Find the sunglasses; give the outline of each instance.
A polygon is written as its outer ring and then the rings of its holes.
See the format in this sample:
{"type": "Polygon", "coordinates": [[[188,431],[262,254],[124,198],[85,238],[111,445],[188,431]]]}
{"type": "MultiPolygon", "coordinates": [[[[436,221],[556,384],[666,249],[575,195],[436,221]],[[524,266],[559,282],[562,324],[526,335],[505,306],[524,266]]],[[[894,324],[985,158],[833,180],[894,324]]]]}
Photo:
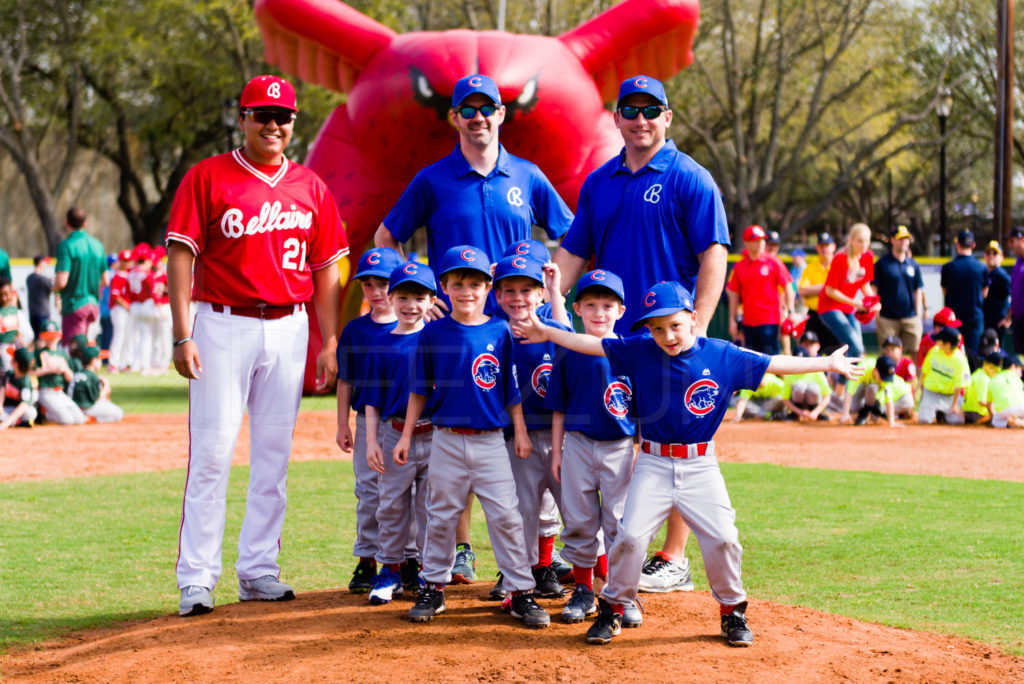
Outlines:
{"type": "Polygon", "coordinates": [[[668,109],[660,105],[650,105],[641,107],[630,105],[626,105],[619,108],[619,112],[622,117],[628,120],[635,120],[641,113],[645,119],[650,120],[656,119],[662,115],[660,114],[668,109]]]}
{"type": "Polygon", "coordinates": [[[478,111],[486,118],[490,117],[496,112],[498,107],[493,104],[486,104],[479,107],[475,107],[466,105],[460,106],[458,110],[461,117],[468,120],[474,118],[478,111]]]}
{"type": "Polygon", "coordinates": [[[269,124],[272,120],[279,126],[284,126],[293,123],[296,118],[296,112],[273,110],[265,110],[247,109],[242,111],[243,116],[262,125],[269,124]]]}

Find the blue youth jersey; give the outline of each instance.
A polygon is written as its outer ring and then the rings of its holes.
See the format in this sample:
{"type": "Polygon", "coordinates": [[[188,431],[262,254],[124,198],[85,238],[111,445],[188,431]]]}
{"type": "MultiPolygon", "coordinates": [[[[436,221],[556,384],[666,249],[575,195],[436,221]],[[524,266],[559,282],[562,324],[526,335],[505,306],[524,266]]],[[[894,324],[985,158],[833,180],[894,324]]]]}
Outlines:
{"type": "Polygon", "coordinates": [[[492,318],[485,323],[473,326],[461,324],[448,316],[427,324],[421,332],[415,360],[411,391],[427,397],[434,407],[433,424],[445,427],[459,427],[485,430],[502,429],[511,423],[506,408],[522,402],[515,371],[512,334],[507,322],[492,318]]]}
{"type": "Polygon", "coordinates": [[[363,384],[367,380],[365,370],[365,358],[374,347],[374,341],[380,335],[395,329],[397,321],[382,324],[373,321],[369,313],[349,322],[345,327],[339,340],[336,353],[338,369],[338,378],[353,385],[351,407],[359,413],[364,413],[365,403],[362,398],[363,384]]]}
{"type": "Polygon", "coordinates": [[[697,338],[693,347],[674,357],[665,354],[648,333],[623,339],[607,339],[602,342],[613,374],[629,376],[633,380],[635,406],[638,426],[644,438],[661,443],[692,443],[711,441],[724,416],[731,396],[735,390],[757,388],[770,362],[769,356],[739,347],[729,342],[711,338],[697,338]]]}
{"type": "MultiPolygon", "coordinates": [[[[413,366],[422,330],[414,333],[406,334],[385,333],[376,338],[375,348],[366,356],[366,382],[362,398],[364,406],[373,406],[380,409],[382,420],[394,418],[404,421],[413,375],[413,366]]],[[[432,406],[429,400],[419,419],[429,419],[432,414],[432,406]]]]}
{"type": "MultiPolygon", "coordinates": [[[[573,219],[572,213],[541,170],[530,162],[511,155],[500,145],[496,167],[485,177],[473,170],[457,145],[451,154],[419,171],[384,220],[384,225],[400,243],[407,241],[420,226],[427,227],[428,263],[436,269],[445,251],[454,245],[467,244],[480,248],[493,260],[498,260],[510,244],[531,238],[532,225],[543,227],[552,240],[565,233],[573,219]]],[[[444,296],[439,287],[437,296],[444,296]]]]}
{"type": "MultiPolygon", "coordinates": [[[[520,339],[515,339],[514,354],[517,376],[521,384],[522,405],[525,423],[528,430],[546,430],[551,428],[552,418],[552,410],[545,407],[544,401],[548,391],[551,373],[556,357],[564,352],[552,342],[532,344],[522,344],[520,339]]],[[[572,332],[571,328],[553,320],[541,317],[540,319],[544,324],[558,329],[572,332]]]]}
{"type": "Polygon", "coordinates": [[[708,171],[677,149],[670,139],[645,167],[633,174],[625,164],[624,151],[591,173],[582,186],[576,216],[562,244],[567,251],[584,259],[595,257],[596,267],[611,270],[622,278],[625,291],[626,314],[615,326],[616,333],[628,335],[631,325],[644,310],[642,299],[651,284],[676,279],[693,293],[699,268],[698,256],[715,243],[730,245],[729,232],[720,191],[708,171]]]}
{"type": "Polygon", "coordinates": [[[567,350],[557,358],[552,371],[544,404],[547,409],[565,414],[565,430],[579,432],[594,440],[607,441],[622,439],[635,433],[632,383],[627,375],[614,376],[607,358],[586,355],[567,350]]]}

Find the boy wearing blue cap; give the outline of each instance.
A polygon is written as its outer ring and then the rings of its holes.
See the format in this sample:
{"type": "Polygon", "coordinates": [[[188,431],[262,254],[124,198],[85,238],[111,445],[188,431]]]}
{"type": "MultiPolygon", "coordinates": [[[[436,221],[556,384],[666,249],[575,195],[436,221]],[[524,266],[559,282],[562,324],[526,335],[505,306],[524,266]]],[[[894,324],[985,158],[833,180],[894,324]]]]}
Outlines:
{"type": "Polygon", "coordinates": [[[721,632],[731,646],[749,646],[754,638],[745,620],[747,602],[741,579],[741,548],[735,523],[735,514],[714,454],[713,436],[724,416],[734,390],[756,388],[765,372],[784,374],[831,371],[853,378],[864,374],[855,361],[845,358],[845,347],[824,358],[769,356],[720,340],[696,336],[697,317],[691,293],[678,282],[668,281],[651,286],[642,298],[643,310],[633,327],[647,326],[647,333],[622,339],[598,339],[546,327],[536,319],[514,325],[515,333],[534,342],[550,341],[584,354],[607,357],[612,373],[629,376],[633,383],[637,422],[641,432],[640,451],[614,542],[609,552],[609,577],[601,596],[599,617],[587,632],[587,642],[605,644],[621,630],[624,606],[635,600],[646,550],[658,528],[674,508],[689,527],[697,534],[712,594],[720,604],[721,632]]]}
{"type": "Polygon", "coordinates": [[[421,575],[425,583],[408,615],[412,622],[426,622],[445,610],[444,585],[450,581],[455,557],[455,530],[470,492],[475,493],[483,508],[495,556],[507,592],[511,594],[510,613],[530,627],[546,627],[551,619],[534,601],[535,582],[530,569],[516,493],[516,486],[502,430],[512,425],[515,457],[526,459],[532,450],[525,425],[513,354],[514,339],[506,322],[485,315],[484,307],[491,284],[490,261],[484,251],[471,245],[458,245],[448,250],[440,262],[440,284],[452,303],[451,315],[428,323],[420,333],[403,433],[392,454],[398,464],[408,458],[416,425],[430,400],[433,407],[433,432],[428,474],[428,520],[421,575]]]}
{"type": "MultiPolygon", "coordinates": [[[[370,308],[369,312],[349,322],[340,336],[337,349],[338,376],[337,391],[337,443],[344,452],[351,452],[355,476],[356,514],[356,536],[353,552],[359,559],[348,588],[352,593],[365,593],[371,590],[377,571],[375,558],[379,550],[377,542],[378,528],[376,513],[379,503],[377,475],[368,465],[366,457],[366,437],[365,406],[362,393],[365,376],[365,358],[378,336],[394,329],[397,320],[387,293],[389,275],[404,261],[395,250],[385,247],[368,249],[360,258],[354,278],[359,282],[365,301],[370,308]],[[351,409],[356,411],[354,439],[349,422],[351,409]]],[[[417,582],[413,564],[406,571],[408,583],[417,582]]]]}
{"type": "MultiPolygon", "coordinates": [[[[593,586],[594,574],[607,577],[607,556],[601,553],[600,532],[606,545],[614,540],[618,520],[623,512],[634,459],[633,439],[635,424],[632,408],[633,387],[629,377],[614,375],[606,358],[569,351],[556,357],[544,405],[553,411],[552,441],[553,445],[552,470],[557,481],[568,483],[562,492],[562,513],[565,525],[562,537],[564,545],[563,556],[573,564],[574,592],[560,614],[565,623],[578,623],[597,611],[593,586]]],[[[585,273],[578,282],[574,311],[582,320],[586,334],[598,339],[618,339],[613,327],[625,312],[623,284],[620,278],[611,272],[599,269],[585,273]]],[[[643,619],[638,610],[629,610],[627,626],[639,626],[643,619]]]]}
{"type": "Polygon", "coordinates": [[[379,504],[376,514],[378,526],[378,552],[376,556],[380,569],[369,595],[370,604],[386,604],[403,592],[402,564],[419,569],[427,523],[426,514],[426,481],[432,429],[428,407],[414,427],[411,445],[405,461],[393,459],[393,451],[404,429],[413,362],[426,315],[435,302],[435,275],[428,266],[409,261],[394,269],[389,277],[388,294],[397,322],[392,331],[377,336],[374,347],[366,357],[366,377],[374,380],[366,384],[363,394],[366,428],[366,459],[371,470],[377,473],[379,504]],[[411,555],[406,551],[409,524],[414,518],[417,522],[415,552],[411,555]]]}

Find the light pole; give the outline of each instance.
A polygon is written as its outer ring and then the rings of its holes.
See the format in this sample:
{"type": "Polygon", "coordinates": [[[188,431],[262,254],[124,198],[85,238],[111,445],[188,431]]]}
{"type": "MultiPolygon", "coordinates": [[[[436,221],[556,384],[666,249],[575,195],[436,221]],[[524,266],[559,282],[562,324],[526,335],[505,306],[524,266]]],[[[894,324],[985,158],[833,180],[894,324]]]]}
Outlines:
{"type": "Polygon", "coordinates": [[[940,90],[939,99],[936,109],[940,126],[940,178],[939,217],[940,239],[940,256],[949,256],[949,245],[947,237],[946,190],[946,124],[952,105],[952,93],[947,87],[940,90]]]}
{"type": "Polygon", "coordinates": [[[227,146],[226,152],[231,152],[234,148],[234,130],[237,124],[237,120],[239,109],[239,103],[237,99],[231,98],[227,98],[222,102],[221,117],[221,122],[225,129],[227,146]]]}

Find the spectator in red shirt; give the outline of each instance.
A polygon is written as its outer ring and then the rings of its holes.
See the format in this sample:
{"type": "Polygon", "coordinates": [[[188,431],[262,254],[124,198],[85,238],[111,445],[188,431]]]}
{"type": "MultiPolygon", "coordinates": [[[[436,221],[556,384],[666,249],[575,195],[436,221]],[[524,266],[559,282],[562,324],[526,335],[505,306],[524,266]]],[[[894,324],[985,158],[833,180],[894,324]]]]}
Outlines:
{"type": "Polygon", "coordinates": [[[870,309],[864,306],[858,296],[871,296],[875,294],[872,284],[874,277],[874,257],[870,249],[870,229],[866,224],[858,223],[851,227],[846,246],[833,259],[818,305],[818,311],[822,321],[842,343],[849,346],[847,355],[852,358],[863,357],[864,347],[860,323],[855,314],[859,312],[878,311],[882,306],[876,302],[870,309]]]}
{"type": "Polygon", "coordinates": [[[742,335],[743,345],[750,349],[771,355],[779,354],[779,334],[782,316],[793,315],[795,292],[791,286],[792,278],[780,260],[766,251],[766,233],[761,226],[751,225],[745,230],[743,238],[745,247],[740,260],[736,263],[726,288],[729,304],[729,330],[731,338],[736,339],[740,332],[736,314],[741,306],[743,311],[742,335]]]}

